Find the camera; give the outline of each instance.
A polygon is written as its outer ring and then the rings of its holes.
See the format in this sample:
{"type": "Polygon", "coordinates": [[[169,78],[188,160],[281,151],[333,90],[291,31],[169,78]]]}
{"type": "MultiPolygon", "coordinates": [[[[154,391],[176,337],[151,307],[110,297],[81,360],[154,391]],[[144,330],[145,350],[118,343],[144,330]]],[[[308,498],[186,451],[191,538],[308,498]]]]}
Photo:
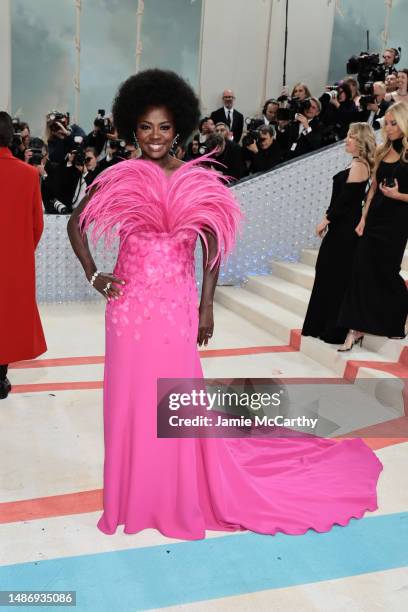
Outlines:
{"type": "Polygon", "coordinates": [[[247,133],[243,136],[242,141],[242,145],[243,147],[247,147],[252,144],[254,143],[258,144],[259,140],[259,131],[256,129],[248,129],[247,133]]]}
{"type": "Polygon", "coordinates": [[[44,156],[43,151],[44,143],[42,139],[38,138],[31,138],[29,145],[29,149],[32,153],[32,155],[28,161],[29,164],[35,166],[39,166],[44,156]]]}
{"type": "Polygon", "coordinates": [[[11,147],[12,151],[16,151],[21,144],[22,144],[21,125],[20,121],[18,117],[14,117],[13,119],[12,117],[13,131],[13,138],[11,147]]]}
{"type": "Polygon", "coordinates": [[[379,59],[379,54],[365,52],[361,52],[359,56],[353,55],[348,61],[346,65],[347,74],[357,74],[357,78],[361,89],[363,88],[365,83],[370,80],[373,72],[377,70],[380,64],[379,59]]]}
{"type": "Polygon", "coordinates": [[[258,125],[260,122],[260,120],[255,117],[246,117],[245,120],[246,128],[247,132],[254,131],[256,130],[258,125]]]}
{"type": "Polygon", "coordinates": [[[76,136],[75,138],[74,136],[74,141],[78,146],[70,151],[69,154],[73,154],[74,156],[72,163],[73,165],[78,166],[84,166],[85,162],[85,149],[83,145],[83,140],[82,136],[76,136]]]}
{"type": "Polygon", "coordinates": [[[122,161],[126,160],[130,158],[131,152],[126,149],[126,141],[122,139],[112,139],[108,141],[109,145],[112,150],[112,163],[118,163],[122,161]]]}
{"type": "Polygon", "coordinates": [[[283,105],[278,109],[277,114],[277,119],[285,121],[294,121],[297,114],[302,114],[303,116],[305,112],[311,108],[311,102],[309,98],[302,100],[295,97],[291,98],[285,95],[278,97],[277,101],[283,105]]]}
{"type": "Polygon", "coordinates": [[[111,121],[108,117],[105,116],[105,110],[103,109],[98,109],[97,114],[97,116],[94,121],[94,126],[99,128],[102,134],[106,135],[112,133],[113,129],[113,127],[111,121]]]}
{"type": "Polygon", "coordinates": [[[377,102],[376,96],[374,94],[374,86],[373,82],[369,81],[364,86],[363,91],[363,95],[360,96],[359,102],[360,106],[363,110],[367,110],[367,104],[376,104],[377,102]]]}
{"type": "Polygon", "coordinates": [[[57,214],[67,214],[68,210],[67,206],[55,198],[52,200],[51,201],[52,205],[55,210],[57,214]]]}
{"type": "Polygon", "coordinates": [[[57,132],[61,130],[59,123],[66,119],[67,125],[69,124],[69,113],[63,113],[56,111],[51,111],[47,116],[47,124],[51,132],[57,132]]]}

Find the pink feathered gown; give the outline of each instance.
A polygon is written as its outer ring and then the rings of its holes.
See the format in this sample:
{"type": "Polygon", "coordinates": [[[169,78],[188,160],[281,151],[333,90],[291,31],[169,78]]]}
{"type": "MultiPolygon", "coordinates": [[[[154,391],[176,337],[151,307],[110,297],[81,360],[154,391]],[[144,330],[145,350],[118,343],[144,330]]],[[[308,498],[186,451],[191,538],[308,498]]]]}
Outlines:
{"type": "Polygon", "coordinates": [[[98,523],[99,530],[111,535],[123,524],[125,533],[132,534],[152,527],[169,537],[191,540],[204,538],[206,529],[223,531],[248,530],[265,534],[303,534],[310,528],[320,532],[328,531],[334,524],[346,525],[352,517],[358,518],[377,508],[376,485],[382,465],[373,452],[359,438],[340,442],[319,438],[185,438],[165,439],[156,437],[157,399],[156,378],[202,378],[202,371],[197,350],[198,304],[195,277],[194,253],[197,236],[205,229],[216,235],[219,249],[217,260],[232,249],[241,215],[238,205],[219,174],[201,167],[194,161],[184,164],[169,179],[157,165],[143,160],[129,160],[116,165],[102,173],[94,183],[99,187],[80,217],[83,231],[91,227],[94,242],[104,234],[108,244],[117,232],[120,236],[120,249],[114,273],[126,281],[123,297],[106,304],[106,353],[104,387],[104,511],[98,523]]]}

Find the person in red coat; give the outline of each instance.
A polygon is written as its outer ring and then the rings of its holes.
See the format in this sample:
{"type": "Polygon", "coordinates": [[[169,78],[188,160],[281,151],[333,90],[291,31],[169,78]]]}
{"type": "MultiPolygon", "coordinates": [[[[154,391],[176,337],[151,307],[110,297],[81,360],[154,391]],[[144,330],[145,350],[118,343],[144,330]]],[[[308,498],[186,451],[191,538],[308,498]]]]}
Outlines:
{"type": "Polygon", "coordinates": [[[9,149],[13,136],[13,126],[10,116],[5,112],[0,112],[0,262],[2,263],[3,289],[0,301],[0,319],[1,323],[0,342],[0,399],[6,398],[11,388],[7,375],[8,363],[34,358],[45,352],[47,348],[36,302],[35,287],[35,251],[43,230],[43,214],[38,173],[34,167],[13,157],[9,149]]]}

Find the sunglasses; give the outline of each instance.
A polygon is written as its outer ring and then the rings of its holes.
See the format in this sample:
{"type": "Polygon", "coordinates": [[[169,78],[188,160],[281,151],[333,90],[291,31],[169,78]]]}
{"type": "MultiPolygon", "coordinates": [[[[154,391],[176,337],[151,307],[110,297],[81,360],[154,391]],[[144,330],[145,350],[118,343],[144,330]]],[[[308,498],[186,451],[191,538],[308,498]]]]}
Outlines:
{"type": "Polygon", "coordinates": [[[87,163],[93,160],[93,158],[91,157],[86,157],[85,159],[85,163],[86,161],[87,163]]]}

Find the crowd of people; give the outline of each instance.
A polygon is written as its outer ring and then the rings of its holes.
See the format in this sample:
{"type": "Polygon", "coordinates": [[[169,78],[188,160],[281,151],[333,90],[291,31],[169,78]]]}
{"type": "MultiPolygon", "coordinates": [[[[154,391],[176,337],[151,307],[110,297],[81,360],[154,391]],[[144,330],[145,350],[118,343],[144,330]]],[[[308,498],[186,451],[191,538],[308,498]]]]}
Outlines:
{"type": "MultiPolygon", "coordinates": [[[[290,93],[286,86],[277,98],[269,98],[264,103],[259,116],[245,118],[236,105],[235,93],[227,88],[222,94],[222,106],[200,119],[197,131],[188,142],[176,141],[171,152],[176,158],[186,161],[197,158],[213,150],[217,162],[216,169],[236,181],[251,174],[268,171],[281,163],[314,151],[345,138],[351,124],[357,122],[366,122],[376,130],[382,126],[386,111],[394,103],[408,100],[408,69],[397,70],[396,64],[399,60],[398,49],[387,49],[383,55],[383,63],[368,72],[361,67],[361,58],[356,58],[357,79],[350,76],[328,88],[317,98],[306,84],[301,82],[295,84],[290,93]]],[[[36,167],[40,176],[42,197],[45,213],[71,214],[82,198],[86,189],[98,174],[106,168],[127,159],[140,157],[141,151],[134,137],[123,139],[103,109],[99,109],[91,132],[87,134],[78,125],[70,124],[69,114],[53,111],[46,116],[46,135],[44,139],[32,138],[28,124],[14,119],[15,134],[12,149],[14,155],[36,167]]]]}

